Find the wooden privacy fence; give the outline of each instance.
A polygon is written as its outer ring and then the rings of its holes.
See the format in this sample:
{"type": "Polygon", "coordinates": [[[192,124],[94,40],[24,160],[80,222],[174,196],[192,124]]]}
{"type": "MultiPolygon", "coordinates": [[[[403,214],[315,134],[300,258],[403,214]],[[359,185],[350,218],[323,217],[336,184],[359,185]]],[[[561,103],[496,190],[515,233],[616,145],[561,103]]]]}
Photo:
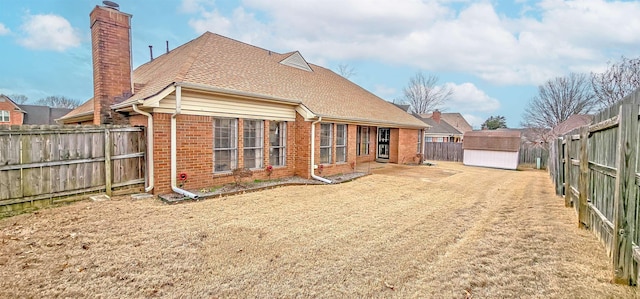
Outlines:
{"type": "Polygon", "coordinates": [[[106,126],[99,127],[91,126],[0,126],[0,212],[7,212],[54,203],[58,199],[83,193],[105,191],[111,196],[112,189],[144,184],[145,178],[145,154],[146,148],[144,128],[138,127],[106,126]]]}
{"type": "Polygon", "coordinates": [[[519,164],[530,164],[537,165],[538,161],[540,164],[540,168],[547,168],[547,166],[549,155],[549,150],[542,146],[536,146],[524,144],[521,144],[519,152],[519,164]]]}
{"type": "Polygon", "coordinates": [[[463,162],[463,152],[462,143],[446,142],[424,142],[425,152],[424,150],[425,155],[424,160],[430,160],[463,162]]]}
{"type": "Polygon", "coordinates": [[[638,167],[639,139],[640,134],[638,121],[640,98],[640,89],[619,103],[604,110],[595,117],[592,125],[579,128],[556,140],[551,147],[550,162],[550,172],[556,186],[557,194],[565,196],[565,205],[574,207],[578,215],[578,222],[580,227],[591,229],[603,244],[612,260],[615,282],[636,285],[638,280],[638,264],[640,260],[640,243],[639,198],[640,175],[638,167]]]}

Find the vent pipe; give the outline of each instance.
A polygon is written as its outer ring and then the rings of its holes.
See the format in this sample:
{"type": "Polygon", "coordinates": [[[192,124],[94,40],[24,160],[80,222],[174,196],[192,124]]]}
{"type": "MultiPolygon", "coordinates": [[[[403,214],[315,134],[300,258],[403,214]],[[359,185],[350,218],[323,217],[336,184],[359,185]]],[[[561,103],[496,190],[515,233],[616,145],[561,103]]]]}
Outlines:
{"type": "Polygon", "coordinates": [[[154,46],[150,45],[147,47],[149,47],[150,53],[150,59],[152,62],[154,58],[153,57],[153,52],[152,47],[154,46]]]}
{"type": "Polygon", "coordinates": [[[169,51],[169,43],[167,39],[166,44],[166,52],[168,55],[169,51]]]}

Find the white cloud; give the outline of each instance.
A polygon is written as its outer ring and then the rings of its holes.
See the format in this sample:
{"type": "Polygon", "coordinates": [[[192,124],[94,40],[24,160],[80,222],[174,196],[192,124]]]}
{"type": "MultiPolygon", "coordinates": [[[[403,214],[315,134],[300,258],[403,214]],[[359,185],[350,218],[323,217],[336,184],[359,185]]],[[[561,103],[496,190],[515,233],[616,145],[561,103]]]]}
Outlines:
{"type": "Polygon", "coordinates": [[[69,48],[75,47],[79,45],[81,40],[79,33],[66,19],[60,16],[51,14],[29,15],[26,20],[22,25],[21,28],[24,33],[23,37],[18,40],[21,45],[30,49],[63,51],[69,48]]]}
{"type": "Polygon", "coordinates": [[[480,129],[482,124],[487,119],[480,116],[475,115],[471,114],[462,114],[465,119],[473,128],[474,129],[480,129]]]}
{"type": "Polygon", "coordinates": [[[184,0],[182,4],[199,13],[189,24],[197,31],[209,30],[248,42],[259,42],[260,46],[283,51],[299,50],[311,61],[326,60],[371,59],[433,71],[464,72],[497,84],[539,84],[552,77],[565,74],[571,71],[582,71],[606,64],[607,60],[615,59],[621,55],[637,56],[637,46],[640,42],[640,3],[598,0],[578,1],[545,0],[536,4],[520,0],[521,15],[515,18],[496,11],[496,6],[489,1],[452,4],[446,1],[327,0],[322,2],[307,0],[247,0],[228,17],[216,11],[213,0],[205,7],[202,0],[184,0]],[[259,11],[261,18],[255,16],[259,11]]]}
{"type": "Polygon", "coordinates": [[[391,97],[397,94],[397,90],[395,88],[387,86],[383,84],[378,84],[374,86],[374,88],[373,93],[380,97],[384,99],[391,100],[395,100],[391,98],[388,97],[391,97]]]}
{"type": "Polygon", "coordinates": [[[446,104],[447,110],[454,112],[468,113],[475,112],[492,112],[497,110],[500,108],[500,104],[498,100],[489,96],[483,91],[477,88],[474,84],[470,83],[457,84],[451,83],[446,83],[445,86],[453,90],[453,94],[451,98],[446,104]]]}
{"type": "Polygon", "coordinates": [[[0,36],[9,34],[11,32],[4,24],[0,23],[0,36]]]}

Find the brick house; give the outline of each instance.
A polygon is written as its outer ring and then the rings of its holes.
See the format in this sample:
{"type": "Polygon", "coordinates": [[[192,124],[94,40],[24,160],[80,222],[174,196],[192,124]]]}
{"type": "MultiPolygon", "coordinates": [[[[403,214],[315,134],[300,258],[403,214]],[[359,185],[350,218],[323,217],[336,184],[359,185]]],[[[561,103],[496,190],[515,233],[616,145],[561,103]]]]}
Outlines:
{"type": "Polygon", "coordinates": [[[7,96],[0,94],[0,125],[22,125],[25,113],[25,111],[21,109],[19,105],[14,102],[7,96]]]}
{"type": "Polygon", "coordinates": [[[154,59],[131,72],[130,16],[112,7],[97,6],[90,14],[93,47],[94,97],[58,121],[67,124],[121,124],[140,125],[148,127],[149,175],[147,190],[156,193],[176,192],[190,195],[176,185],[177,173],[187,173],[188,179],[184,189],[197,189],[233,182],[231,172],[238,168],[249,168],[256,179],[298,176],[326,181],[325,176],[353,171],[358,163],[380,160],[396,163],[418,162],[423,129],[427,127],[423,122],[328,69],[307,62],[299,52],[277,53],[209,32],[154,59]]]}
{"type": "Polygon", "coordinates": [[[465,133],[473,130],[472,126],[468,123],[460,113],[443,113],[436,109],[434,112],[426,114],[416,114],[415,116],[431,127],[425,131],[425,142],[453,142],[460,143],[463,141],[463,137],[465,133]]]}

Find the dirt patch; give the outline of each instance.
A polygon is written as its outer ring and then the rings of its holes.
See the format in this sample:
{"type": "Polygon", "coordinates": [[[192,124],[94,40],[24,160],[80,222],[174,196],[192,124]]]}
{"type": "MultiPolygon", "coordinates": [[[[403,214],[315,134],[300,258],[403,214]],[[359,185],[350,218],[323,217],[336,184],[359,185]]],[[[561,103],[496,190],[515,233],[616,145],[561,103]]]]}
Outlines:
{"type": "Polygon", "coordinates": [[[105,202],[83,202],[0,220],[0,298],[33,297],[358,297],[504,298],[508,297],[605,298],[632,298],[638,296],[635,288],[610,284],[611,268],[603,248],[591,232],[578,229],[574,210],[563,207],[563,200],[555,196],[546,171],[510,171],[467,167],[452,163],[439,163],[435,168],[398,166],[345,184],[292,186],[180,205],[167,205],[152,199],[134,201],[123,198],[105,202]]]}

